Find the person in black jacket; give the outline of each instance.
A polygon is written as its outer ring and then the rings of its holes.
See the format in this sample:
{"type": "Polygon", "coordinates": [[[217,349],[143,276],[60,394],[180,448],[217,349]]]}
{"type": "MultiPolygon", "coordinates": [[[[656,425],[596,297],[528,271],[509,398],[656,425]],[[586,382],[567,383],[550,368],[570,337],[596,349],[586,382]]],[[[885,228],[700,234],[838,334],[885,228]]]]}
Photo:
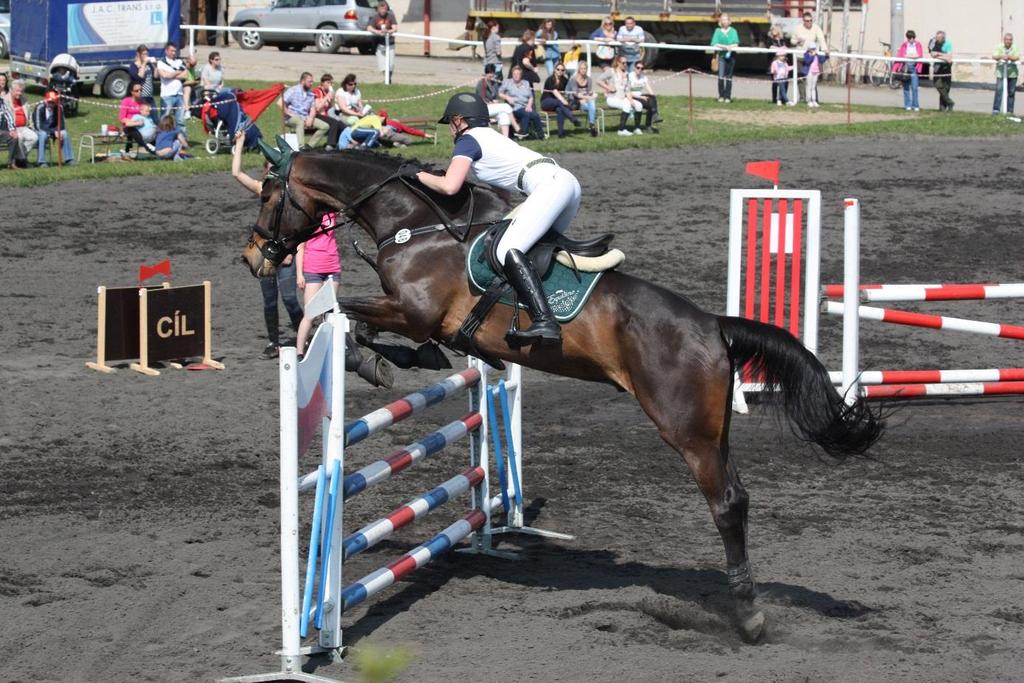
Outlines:
{"type": "Polygon", "coordinates": [[[37,148],[38,152],[37,165],[41,167],[47,166],[45,155],[46,142],[50,139],[60,142],[63,162],[67,164],[74,164],[73,146],[65,124],[65,116],[58,91],[49,90],[42,101],[35,108],[33,112],[33,125],[38,135],[37,148]]]}

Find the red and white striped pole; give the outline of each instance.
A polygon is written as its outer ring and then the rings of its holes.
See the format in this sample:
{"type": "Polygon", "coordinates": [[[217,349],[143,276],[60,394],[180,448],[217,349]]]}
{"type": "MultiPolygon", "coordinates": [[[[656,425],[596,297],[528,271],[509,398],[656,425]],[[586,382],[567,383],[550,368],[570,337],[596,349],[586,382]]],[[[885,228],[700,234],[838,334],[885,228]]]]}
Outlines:
{"type": "MultiPolygon", "coordinates": [[[[860,285],[860,297],[862,301],[872,302],[911,301],[936,301],[1020,298],[1024,297],[1024,283],[981,284],[952,283],[948,284],[884,284],[860,285]]],[[[844,286],[834,284],[824,286],[822,290],[825,297],[836,298],[844,297],[844,286]]]]}
{"type": "Polygon", "coordinates": [[[862,387],[862,395],[868,399],[932,397],[999,395],[1024,394],[1024,381],[1014,382],[930,384],[899,384],[862,387]]]}
{"type": "MultiPolygon", "coordinates": [[[[1024,368],[1013,368],[1003,369],[989,368],[991,369],[907,370],[864,371],[860,373],[858,378],[860,385],[901,384],[939,384],[944,383],[1001,382],[1024,381],[1024,368]]],[[[830,378],[834,384],[842,384],[844,375],[840,372],[830,372],[830,378]]]]}
{"type": "MultiPolygon", "coordinates": [[[[861,305],[858,309],[859,318],[903,325],[936,329],[944,329],[1014,339],[1024,340],[1024,327],[958,318],[861,305]]],[[[830,315],[844,315],[844,304],[826,300],[823,304],[823,312],[830,315]]]]}

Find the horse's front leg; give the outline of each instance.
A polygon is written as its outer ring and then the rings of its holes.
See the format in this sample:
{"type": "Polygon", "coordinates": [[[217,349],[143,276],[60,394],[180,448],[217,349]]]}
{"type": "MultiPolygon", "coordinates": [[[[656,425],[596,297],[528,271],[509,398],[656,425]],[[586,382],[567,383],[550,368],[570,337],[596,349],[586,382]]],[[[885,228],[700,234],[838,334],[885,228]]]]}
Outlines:
{"type": "Polygon", "coordinates": [[[376,297],[341,297],[338,301],[339,305],[344,312],[357,321],[366,323],[377,329],[388,331],[421,342],[429,338],[431,332],[417,321],[412,320],[407,314],[407,306],[403,306],[401,300],[388,296],[378,296],[376,297]]]}

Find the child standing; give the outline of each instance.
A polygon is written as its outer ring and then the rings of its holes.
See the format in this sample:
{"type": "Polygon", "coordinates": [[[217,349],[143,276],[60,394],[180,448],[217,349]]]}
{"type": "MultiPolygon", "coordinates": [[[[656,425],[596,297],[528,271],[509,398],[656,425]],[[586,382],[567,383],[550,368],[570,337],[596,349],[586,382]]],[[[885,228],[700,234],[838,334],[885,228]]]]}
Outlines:
{"type": "MultiPolygon", "coordinates": [[[[314,296],[328,279],[333,276],[337,279],[341,272],[339,256],[335,233],[337,215],[332,212],[324,215],[320,225],[309,240],[299,245],[296,252],[296,283],[299,289],[304,290],[304,305],[308,305],[314,296]]],[[[308,316],[304,315],[298,329],[296,344],[300,358],[305,350],[305,344],[311,330],[313,322],[308,316]]]]}
{"type": "Polygon", "coordinates": [[[787,61],[787,52],[784,48],[776,51],[776,57],[771,66],[771,73],[775,94],[776,92],[776,104],[779,106],[789,104],[788,96],[788,77],[791,67],[787,61]]]}
{"type": "Polygon", "coordinates": [[[808,107],[815,108],[819,107],[817,99],[817,91],[816,86],[818,78],[822,70],[821,65],[828,59],[828,55],[822,55],[817,52],[817,46],[815,42],[810,42],[802,59],[801,75],[806,77],[806,83],[807,103],[808,107]]]}

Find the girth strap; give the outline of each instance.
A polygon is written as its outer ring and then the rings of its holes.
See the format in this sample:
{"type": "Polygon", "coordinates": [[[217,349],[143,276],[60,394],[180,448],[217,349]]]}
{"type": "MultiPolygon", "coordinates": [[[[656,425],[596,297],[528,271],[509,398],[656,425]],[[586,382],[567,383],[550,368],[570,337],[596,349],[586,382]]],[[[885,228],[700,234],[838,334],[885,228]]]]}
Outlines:
{"type": "Polygon", "coordinates": [[[474,336],[490,311],[511,286],[503,279],[495,278],[471,310],[466,319],[448,345],[455,350],[472,355],[483,360],[496,369],[504,370],[505,366],[501,359],[493,358],[479,349],[473,341],[474,336]]]}

